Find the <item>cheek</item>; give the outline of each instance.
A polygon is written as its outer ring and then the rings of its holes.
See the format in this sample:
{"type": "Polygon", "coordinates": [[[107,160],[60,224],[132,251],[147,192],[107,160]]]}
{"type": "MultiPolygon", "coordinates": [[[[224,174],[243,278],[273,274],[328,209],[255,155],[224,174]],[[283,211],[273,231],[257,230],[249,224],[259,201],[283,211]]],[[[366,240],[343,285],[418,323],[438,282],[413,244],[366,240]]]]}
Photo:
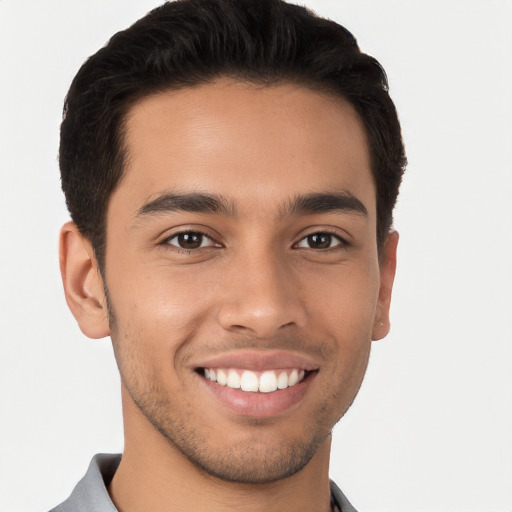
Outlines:
{"type": "Polygon", "coordinates": [[[191,352],[197,349],[198,340],[207,343],[214,339],[222,339],[225,335],[216,323],[215,309],[218,305],[219,289],[223,282],[218,276],[218,272],[199,272],[195,267],[172,269],[166,264],[151,264],[144,265],[139,263],[131,268],[118,266],[112,279],[107,279],[111,301],[114,311],[117,325],[111,334],[119,367],[124,378],[140,389],[146,385],[150,375],[164,387],[170,389],[181,388],[186,369],[184,363],[191,352]],[[128,274],[131,279],[123,279],[128,274]]]}
{"type": "Polygon", "coordinates": [[[309,287],[309,296],[311,300],[309,307],[309,317],[313,322],[318,339],[325,339],[333,351],[333,364],[331,368],[331,378],[339,383],[342,395],[350,389],[354,396],[359,388],[367,366],[370,351],[374,320],[377,306],[379,287],[379,268],[369,263],[363,266],[340,269],[326,278],[316,279],[316,283],[321,286],[309,287]]]}
{"type": "Polygon", "coordinates": [[[307,301],[310,317],[314,322],[319,322],[332,332],[335,337],[348,342],[357,338],[371,336],[378,299],[379,287],[379,268],[370,261],[365,264],[351,265],[331,269],[327,272],[317,274],[312,278],[302,279],[302,293],[307,301]]]}
{"type": "Polygon", "coordinates": [[[130,279],[109,280],[109,291],[121,325],[132,325],[134,329],[144,330],[146,335],[162,331],[168,336],[173,336],[174,332],[179,331],[194,323],[201,312],[204,301],[204,297],[200,290],[201,283],[193,271],[176,275],[163,265],[155,267],[143,269],[138,275],[130,270],[116,273],[118,276],[129,275],[130,279]]]}

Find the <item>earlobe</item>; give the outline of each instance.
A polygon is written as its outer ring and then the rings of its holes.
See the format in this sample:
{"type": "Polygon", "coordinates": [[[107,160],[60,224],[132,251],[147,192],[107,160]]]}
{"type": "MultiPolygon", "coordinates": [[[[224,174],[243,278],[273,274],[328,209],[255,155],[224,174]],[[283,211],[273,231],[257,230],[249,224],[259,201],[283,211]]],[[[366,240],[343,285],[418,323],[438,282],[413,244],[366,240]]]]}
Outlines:
{"type": "Polygon", "coordinates": [[[388,333],[390,329],[390,325],[389,312],[390,308],[392,291],[396,268],[396,255],[399,236],[396,231],[390,231],[382,249],[382,257],[380,267],[380,285],[378,301],[376,313],[374,321],[372,340],[378,340],[384,338],[388,333]]]}
{"type": "Polygon", "coordinates": [[[60,268],[67,304],[78,323],[80,328],[85,335],[95,339],[104,337],[110,334],[105,294],[102,280],[92,246],[89,240],[83,236],[73,222],[68,222],[61,229],[59,241],[60,268]]]}

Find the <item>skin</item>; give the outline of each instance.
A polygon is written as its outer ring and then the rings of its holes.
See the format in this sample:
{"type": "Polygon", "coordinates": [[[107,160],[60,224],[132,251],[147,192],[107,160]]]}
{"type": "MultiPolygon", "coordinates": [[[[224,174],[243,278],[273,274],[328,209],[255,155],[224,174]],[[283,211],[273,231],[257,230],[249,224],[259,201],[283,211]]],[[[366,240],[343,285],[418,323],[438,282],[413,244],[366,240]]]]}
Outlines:
{"type": "Polygon", "coordinates": [[[110,199],[107,217],[106,283],[102,279],[89,241],[69,222],[61,231],[61,266],[67,301],[83,332],[93,338],[111,335],[122,381],[125,446],[122,462],[108,490],[119,511],[225,510],[234,507],[246,511],[330,510],[328,474],[331,429],[349,408],[358,391],[366,369],[372,340],[383,338],[389,330],[389,308],[396,261],[397,234],[391,231],[379,257],[376,241],[376,202],[367,144],[361,120],[348,102],[295,85],[264,87],[221,80],[209,85],[157,94],[142,100],[128,112],[126,143],[129,156],[123,180],[110,199]],[[261,417],[235,413],[212,395],[197,370],[198,361],[233,353],[242,354],[279,352],[297,354],[316,364],[300,399],[277,414],[261,417]],[[222,196],[226,211],[183,211],[157,199],[166,194],[199,194],[222,196]],[[320,193],[354,198],[364,209],[343,208],[325,212],[289,208],[297,197],[320,193]],[[199,232],[200,247],[184,249],[177,234],[199,232]],[[324,233],[321,245],[315,245],[317,233],[324,233]],[[104,289],[109,295],[109,313],[104,289]]]}

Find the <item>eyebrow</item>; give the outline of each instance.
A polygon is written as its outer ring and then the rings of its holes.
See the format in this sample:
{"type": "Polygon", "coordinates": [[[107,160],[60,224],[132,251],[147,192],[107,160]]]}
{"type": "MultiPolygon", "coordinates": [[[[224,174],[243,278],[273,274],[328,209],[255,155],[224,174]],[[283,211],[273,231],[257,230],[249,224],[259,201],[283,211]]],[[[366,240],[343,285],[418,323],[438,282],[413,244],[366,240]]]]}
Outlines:
{"type": "Polygon", "coordinates": [[[155,213],[161,213],[175,211],[203,213],[210,213],[229,216],[236,216],[236,210],[235,205],[223,197],[216,195],[200,193],[165,193],[145,204],[139,209],[136,215],[138,217],[143,217],[155,213]]]}
{"type": "Polygon", "coordinates": [[[283,213],[290,215],[301,215],[327,213],[356,213],[368,217],[368,212],[365,206],[357,197],[346,191],[336,193],[329,192],[327,193],[313,193],[305,195],[300,195],[294,198],[283,213]]]}
{"type": "MultiPolygon", "coordinates": [[[[165,193],[143,205],[136,213],[136,217],[143,217],[154,214],[177,211],[182,212],[209,213],[233,217],[237,215],[237,210],[235,204],[224,197],[219,195],[203,193],[165,193]]],[[[368,217],[368,212],[365,206],[357,197],[346,191],[341,192],[313,193],[302,195],[298,195],[289,202],[279,213],[283,216],[308,215],[326,213],[355,213],[368,217]]]]}

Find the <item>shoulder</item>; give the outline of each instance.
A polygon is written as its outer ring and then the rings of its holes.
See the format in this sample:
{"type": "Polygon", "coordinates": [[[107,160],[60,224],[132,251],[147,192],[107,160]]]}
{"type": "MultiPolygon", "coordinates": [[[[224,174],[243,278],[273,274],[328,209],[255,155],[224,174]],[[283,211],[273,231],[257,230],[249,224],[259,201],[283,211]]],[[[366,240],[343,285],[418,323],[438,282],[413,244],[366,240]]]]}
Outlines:
{"type": "Polygon", "coordinates": [[[357,511],[348,500],[336,484],[331,480],[330,483],[331,494],[335,504],[338,508],[340,512],[357,512],[357,511]]]}
{"type": "Polygon", "coordinates": [[[111,480],[121,460],[121,455],[117,454],[97,454],[93,458],[85,475],[78,483],[67,500],[50,511],[51,512],[118,512],[108,494],[107,487],[111,480]]]}

